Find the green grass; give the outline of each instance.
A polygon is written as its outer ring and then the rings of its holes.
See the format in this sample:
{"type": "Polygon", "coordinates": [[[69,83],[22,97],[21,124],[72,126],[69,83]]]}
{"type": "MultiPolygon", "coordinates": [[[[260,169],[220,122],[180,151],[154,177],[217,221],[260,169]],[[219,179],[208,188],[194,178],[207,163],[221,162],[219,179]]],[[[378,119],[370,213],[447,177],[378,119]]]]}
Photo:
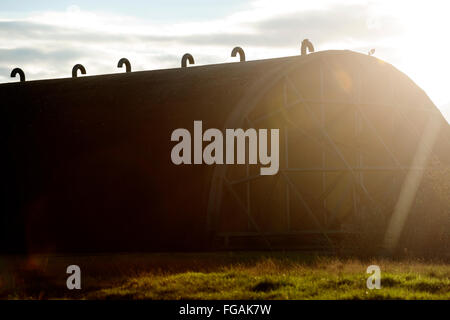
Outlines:
{"type": "Polygon", "coordinates": [[[269,253],[248,252],[244,253],[158,254],[106,255],[95,256],[49,257],[15,258],[14,262],[9,261],[9,270],[12,265],[15,271],[4,277],[3,283],[14,282],[9,287],[4,285],[0,293],[0,297],[11,299],[40,299],[186,299],[446,299],[450,299],[450,264],[442,261],[426,261],[414,259],[399,260],[342,258],[307,255],[299,253],[269,253]],[[82,271],[82,290],[68,291],[65,285],[66,276],[65,269],[69,264],[78,264],[82,271]],[[379,265],[381,269],[381,289],[377,290],[366,289],[367,267],[372,264],[379,265]]]}

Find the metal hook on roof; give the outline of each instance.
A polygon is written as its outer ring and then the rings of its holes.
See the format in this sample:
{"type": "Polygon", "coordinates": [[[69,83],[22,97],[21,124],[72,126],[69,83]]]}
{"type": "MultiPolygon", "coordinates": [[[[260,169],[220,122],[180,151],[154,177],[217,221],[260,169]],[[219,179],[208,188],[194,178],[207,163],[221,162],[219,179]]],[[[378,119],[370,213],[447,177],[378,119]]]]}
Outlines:
{"type": "Polygon", "coordinates": [[[231,57],[236,57],[236,56],[239,52],[240,57],[240,61],[243,62],[245,61],[245,54],[244,50],[240,47],[236,47],[232,50],[231,57]]]}
{"type": "Polygon", "coordinates": [[[122,68],[125,63],[126,68],[126,72],[128,73],[131,72],[131,65],[128,59],[124,58],[121,58],[118,63],[117,67],[120,68],[122,68]]]}
{"type": "Polygon", "coordinates": [[[305,39],[302,41],[301,50],[301,55],[306,55],[307,53],[307,49],[310,53],[314,52],[314,47],[312,43],[311,43],[309,39],[305,39]]]}
{"type": "Polygon", "coordinates": [[[20,78],[20,82],[25,82],[25,74],[23,70],[19,68],[14,68],[12,71],[10,76],[13,78],[16,77],[17,74],[19,74],[20,78]]]}
{"type": "Polygon", "coordinates": [[[86,74],[86,70],[83,65],[79,64],[77,64],[73,67],[72,72],[72,78],[77,78],[77,74],[78,70],[80,70],[82,74],[86,74]]]}
{"type": "Polygon", "coordinates": [[[181,67],[184,68],[187,66],[187,60],[188,60],[190,64],[194,64],[195,63],[194,59],[192,55],[188,53],[187,53],[183,55],[181,62],[181,67]]]}

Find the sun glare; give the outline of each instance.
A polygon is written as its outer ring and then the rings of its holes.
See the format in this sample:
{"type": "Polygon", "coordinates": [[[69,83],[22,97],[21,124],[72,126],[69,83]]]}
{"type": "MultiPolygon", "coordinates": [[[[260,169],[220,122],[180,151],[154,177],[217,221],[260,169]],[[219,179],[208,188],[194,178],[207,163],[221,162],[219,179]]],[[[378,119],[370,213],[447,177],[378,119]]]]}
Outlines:
{"type": "MultiPolygon", "coordinates": [[[[388,12],[396,18],[402,30],[401,36],[395,38],[395,51],[388,61],[392,63],[398,68],[403,71],[415,81],[418,85],[424,89],[438,107],[442,106],[450,100],[448,93],[448,74],[450,71],[450,61],[447,56],[450,50],[450,43],[446,39],[446,31],[450,29],[450,22],[448,15],[450,4],[446,1],[411,1],[405,2],[401,1],[395,2],[389,1],[378,5],[372,8],[377,15],[383,11],[388,12]]],[[[380,55],[386,55],[380,49],[380,55]]]]}

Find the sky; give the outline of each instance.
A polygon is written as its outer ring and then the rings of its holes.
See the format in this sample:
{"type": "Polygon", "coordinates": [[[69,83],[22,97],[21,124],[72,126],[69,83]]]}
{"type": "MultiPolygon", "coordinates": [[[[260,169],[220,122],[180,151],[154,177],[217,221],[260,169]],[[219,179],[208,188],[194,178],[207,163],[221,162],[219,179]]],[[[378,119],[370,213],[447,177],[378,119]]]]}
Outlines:
{"type": "Polygon", "coordinates": [[[450,93],[448,79],[450,72],[450,40],[448,40],[450,4],[448,0],[407,1],[397,0],[317,0],[313,1],[267,0],[192,0],[188,1],[174,0],[155,1],[133,0],[72,1],[26,0],[0,0],[0,83],[18,81],[9,77],[13,67],[22,67],[28,80],[70,77],[73,65],[80,63],[86,67],[88,75],[121,72],[116,68],[118,59],[125,57],[131,61],[133,71],[179,67],[181,55],[188,52],[194,55],[196,65],[236,61],[229,55],[234,46],[242,46],[248,60],[298,55],[303,38],[309,38],[317,51],[335,49],[347,49],[364,53],[375,47],[375,56],[390,63],[411,77],[428,95],[450,122],[450,93]]]}

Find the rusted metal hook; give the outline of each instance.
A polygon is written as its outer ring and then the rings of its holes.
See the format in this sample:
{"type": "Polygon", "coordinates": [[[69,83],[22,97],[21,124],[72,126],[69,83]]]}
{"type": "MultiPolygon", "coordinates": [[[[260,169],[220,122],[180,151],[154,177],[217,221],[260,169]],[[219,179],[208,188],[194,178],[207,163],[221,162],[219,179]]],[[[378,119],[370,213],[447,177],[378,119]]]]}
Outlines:
{"type": "Polygon", "coordinates": [[[236,56],[239,52],[240,57],[240,61],[243,62],[245,61],[245,54],[244,50],[240,47],[236,47],[232,50],[231,57],[236,57],[236,56]]]}
{"type": "Polygon", "coordinates": [[[183,55],[181,62],[181,67],[184,68],[187,66],[187,60],[188,60],[190,64],[194,64],[195,63],[194,59],[192,55],[188,53],[187,53],[183,55]]]}
{"type": "Polygon", "coordinates": [[[86,74],[86,70],[83,65],[79,64],[77,64],[73,67],[72,72],[72,78],[77,78],[77,74],[78,70],[80,70],[82,74],[86,74]]]}
{"type": "Polygon", "coordinates": [[[309,39],[305,39],[302,41],[301,48],[301,55],[306,55],[307,53],[307,49],[310,53],[314,52],[314,47],[312,43],[311,43],[309,39]]]}
{"type": "Polygon", "coordinates": [[[128,59],[124,58],[121,58],[118,63],[117,67],[120,68],[122,68],[125,63],[126,68],[126,72],[128,73],[131,72],[131,65],[128,59]]]}
{"type": "Polygon", "coordinates": [[[11,73],[11,76],[12,78],[16,77],[17,74],[19,74],[20,78],[20,82],[25,82],[25,74],[23,70],[19,68],[14,68],[11,73]]]}

